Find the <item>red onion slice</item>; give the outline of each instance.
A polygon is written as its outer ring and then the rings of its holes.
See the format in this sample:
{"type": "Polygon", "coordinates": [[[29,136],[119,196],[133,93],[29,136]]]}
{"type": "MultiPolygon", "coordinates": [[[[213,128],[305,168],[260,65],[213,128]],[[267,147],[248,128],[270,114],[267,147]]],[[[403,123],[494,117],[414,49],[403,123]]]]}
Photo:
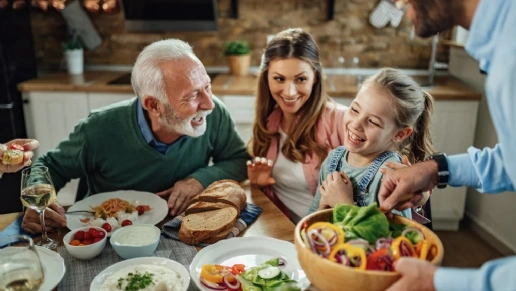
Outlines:
{"type": "Polygon", "coordinates": [[[393,240],[394,239],[386,238],[380,238],[376,241],[375,245],[377,250],[384,248],[390,248],[391,244],[393,240]]]}
{"type": "Polygon", "coordinates": [[[200,282],[206,287],[215,290],[225,290],[228,288],[223,284],[219,284],[208,281],[201,277],[200,278],[200,282]]]}
{"type": "Polygon", "coordinates": [[[224,276],[223,281],[227,288],[231,290],[237,290],[239,289],[241,285],[240,281],[235,278],[235,277],[228,275],[226,276],[224,276]],[[234,284],[230,283],[228,277],[234,278],[235,282],[234,284]]]}
{"type": "Polygon", "coordinates": [[[373,252],[375,251],[373,247],[370,245],[368,241],[358,238],[360,239],[355,239],[345,242],[347,243],[357,247],[359,247],[363,249],[367,252],[373,252]]]}
{"type": "Polygon", "coordinates": [[[418,229],[413,227],[408,227],[410,228],[406,228],[401,234],[401,236],[407,236],[405,235],[409,232],[413,232],[412,231],[416,232],[420,235],[422,240],[426,239],[425,238],[425,237],[422,231],[418,229]]]}
{"type": "Polygon", "coordinates": [[[286,260],[284,258],[280,257],[278,257],[278,266],[285,266],[286,264],[286,260]]]}
{"type": "Polygon", "coordinates": [[[325,248],[325,250],[321,250],[317,249],[316,253],[320,255],[325,255],[325,256],[329,255],[329,254],[331,250],[329,243],[325,237],[315,229],[308,231],[307,236],[314,242],[318,239],[321,244],[322,243],[325,248]],[[315,236],[317,239],[313,239],[312,237],[315,236]]]}

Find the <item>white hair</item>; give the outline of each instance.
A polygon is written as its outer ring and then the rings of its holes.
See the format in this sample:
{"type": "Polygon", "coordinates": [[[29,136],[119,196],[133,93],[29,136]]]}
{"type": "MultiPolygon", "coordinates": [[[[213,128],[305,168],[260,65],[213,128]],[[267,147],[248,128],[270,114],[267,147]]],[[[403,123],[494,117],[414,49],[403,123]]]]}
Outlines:
{"type": "Polygon", "coordinates": [[[159,64],[164,61],[182,59],[195,57],[192,47],[187,43],[178,39],[168,39],[157,41],[145,47],[138,57],[132,70],[131,83],[134,91],[142,103],[142,105],[144,96],[152,96],[165,103],[168,102],[165,90],[165,86],[162,72],[159,64]]]}

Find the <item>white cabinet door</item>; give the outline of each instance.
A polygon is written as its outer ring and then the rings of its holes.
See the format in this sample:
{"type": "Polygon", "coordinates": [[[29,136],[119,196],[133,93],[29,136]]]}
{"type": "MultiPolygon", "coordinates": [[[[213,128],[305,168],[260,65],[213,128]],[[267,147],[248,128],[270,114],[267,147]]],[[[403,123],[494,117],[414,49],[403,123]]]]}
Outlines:
{"type": "MultiPolygon", "coordinates": [[[[478,101],[436,101],[434,115],[432,119],[432,135],[435,149],[440,152],[444,152],[449,155],[456,154],[465,153],[470,146],[473,145],[477,117],[478,105],[478,101]]],[[[435,229],[457,230],[464,213],[466,195],[467,187],[448,187],[444,189],[435,189],[431,197],[432,211],[435,229]]]]}
{"type": "Polygon", "coordinates": [[[119,93],[104,93],[102,92],[98,93],[94,92],[90,92],[88,95],[88,105],[89,111],[101,108],[108,105],[129,99],[134,98],[136,95],[132,93],[131,94],[119,93]]]}
{"type": "MultiPolygon", "coordinates": [[[[25,119],[29,133],[29,137],[37,139],[40,143],[39,147],[35,152],[35,159],[42,154],[56,147],[62,140],[66,139],[80,119],[87,117],[88,113],[87,94],[84,92],[30,92],[24,94],[24,99],[29,102],[24,106],[25,112],[25,119]]],[[[59,191],[58,201],[65,205],[69,205],[75,197],[78,181],[74,179],[59,191]]]]}
{"type": "Polygon", "coordinates": [[[235,127],[241,136],[245,143],[251,138],[252,134],[252,125],[254,121],[255,117],[255,97],[246,95],[226,95],[224,96],[220,96],[220,98],[224,103],[228,109],[229,112],[235,123],[235,127]]]}

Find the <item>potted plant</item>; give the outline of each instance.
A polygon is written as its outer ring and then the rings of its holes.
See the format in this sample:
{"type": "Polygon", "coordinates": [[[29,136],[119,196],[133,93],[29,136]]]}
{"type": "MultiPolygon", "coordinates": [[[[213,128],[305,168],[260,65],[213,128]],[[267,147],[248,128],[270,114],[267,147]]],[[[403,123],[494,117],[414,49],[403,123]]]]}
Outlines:
{"type": "Polygon", "coordinates": [[[248,74],[250,63],[250,47],[248,42],[244,41],[231,41],[224,44],[224,53],[228,62],[229,69],[231,75],[244,76],[248,74]]]}
{"type": "Polygon", "coordinates": [[[83,74],[83,44],[75,33],[70,39],[62,43],[62,47],[64,51],[64,54],[66,61],[68,73],[72,75],[83,74]]]}

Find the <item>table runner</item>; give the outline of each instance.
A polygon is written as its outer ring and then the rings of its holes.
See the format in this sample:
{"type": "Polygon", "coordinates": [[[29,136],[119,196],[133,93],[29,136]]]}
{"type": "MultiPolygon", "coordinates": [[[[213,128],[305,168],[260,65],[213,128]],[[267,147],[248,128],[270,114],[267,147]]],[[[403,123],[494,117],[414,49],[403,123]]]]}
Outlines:
{"type": "MultiPolygon", "coordinates": [[[[66,267],[66,272],[58,287],[58,291],[89,291],[91,283],[97,274],[101,272],[106,268],[116,263],[125,260],[118,256],[108,241],[102,253],[93,259],[87,261],[74,258],[67,252],[64,246],[58,247],[58,252],[64,259],[66,267]]],[[[189,266],[194,257],[197,253],[196,248],[175,240],[171,240],[161,236],[159,245],[152,256],[168,258],[178,262],[183,265],[189,271],[189,266]]],[[[193,291],[198,290],[191,280],[188,291],[193,291]]]]}

